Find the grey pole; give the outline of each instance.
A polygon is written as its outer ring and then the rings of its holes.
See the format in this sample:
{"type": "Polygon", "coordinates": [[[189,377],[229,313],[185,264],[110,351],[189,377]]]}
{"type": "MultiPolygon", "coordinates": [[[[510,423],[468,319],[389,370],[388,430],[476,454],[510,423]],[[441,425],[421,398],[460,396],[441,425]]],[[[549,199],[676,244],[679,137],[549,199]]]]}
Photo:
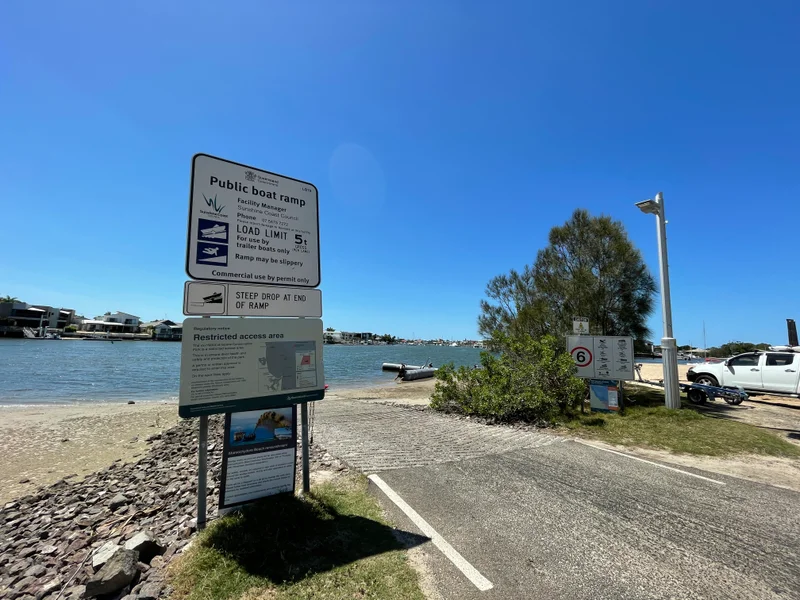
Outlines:
{"type": "Polygon", "coordinates": [[[201,530],[205,528],[207,511],[206,507],[207,481],[207,453],[208,431],[208,416],[204,415],[200,417],[199,426],[198,465],[197,511],[197,529],[201,530]]]}
{"type": "Polygon", "coordinates": [[[663,332],[664,336],[661,341],[665,394],[665,403],[667,408],[680,408],[681,405],[677,366],[677,350],[676,341],[673,336],[668,258],[665,211],[663,194],[658,192],[655,200],[658,205],[657,222],[662,309],[663,332]]]}
{"type": "Polygon", "coordinates": [[[308,403],[304,401],[301,405],[302,435],[302,453],[303,485],[303,494],[306,495],[310,493],[310,475],[309,452],[309,438],[308,409],[308,403]]]}

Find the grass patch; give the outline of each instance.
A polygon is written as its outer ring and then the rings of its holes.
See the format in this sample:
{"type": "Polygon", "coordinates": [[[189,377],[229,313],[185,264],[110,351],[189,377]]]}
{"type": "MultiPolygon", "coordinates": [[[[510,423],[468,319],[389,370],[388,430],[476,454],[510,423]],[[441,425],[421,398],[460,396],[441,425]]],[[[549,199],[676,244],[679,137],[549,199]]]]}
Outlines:
{"type": "Polygon", "coordinates": [[[626,389],[626,396],[630,396],[633,401],[622,414],[595,413],[576,415],[564,423],[565,427],[579,436],[627,446],[643,446],[696,455],[719,456],[743,453],[788,457],[800,457],[800,448],[769,432],[749,424],[707,416],[702,409],[693,406],[683,397],[682,408],[678,410],[664,408],[664,394],[658,390],[628,385],[626,389]]]}
{"type": "Polygon", "coordinates": [[[282,496],[271,497],[215,522],[199,535],[194,545],[170,570],[169,581],[174,587],[172,598],[180,600],[262,600],[346,599],[424,600],[417,574],[408,562],[405,549],[424,542],[428,538],[404,532],[402,543],[384,519],[376,500],[367,492],[367,480],[363,477],[349,477],[318,485],[309,498],[282,496]]]}

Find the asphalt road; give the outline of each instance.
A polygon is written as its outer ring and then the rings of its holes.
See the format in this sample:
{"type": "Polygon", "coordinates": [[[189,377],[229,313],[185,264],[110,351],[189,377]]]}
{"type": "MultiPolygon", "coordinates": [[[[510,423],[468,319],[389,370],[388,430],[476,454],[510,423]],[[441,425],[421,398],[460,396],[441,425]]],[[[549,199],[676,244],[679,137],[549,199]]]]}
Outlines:
{"type": "MultiPolygon", "coordinates": [[[[319,416],[319,442],[334,454],[358,455],[357,449],[387,447],[375,470],[366,459],[360,466],[367,474],[376,473],[494,586],[481,592],[435,547],[425,544],[434,587],[443,599],[672,598],[800,598],[800,493],[691,469],[682,469],[725,483],[720,485],[570,441],[547,443],[527,443],[514,436],[515,444],[503,445],[500,428],[467,423],[430,413],[372,405],[366,421],[359,424],[352,407],[329,405],[319,416]],[[440,439],[459,439],[459,433],[472,440],[477,451],[435,458],[440,439]],[[398,469],[385,459],[409,450],[395,446],[414,430],[427,436],[414,438],[414,453],[428,458],[424,461],[397,460],[398,469]],[[359,439],[336,437],[355,425],[361,432],[359,439]],[[403,431],[404,416],[415,422],[408,432],[403,431]],[[482,434],[499,442],[494,446],[481,443],[482,434]]],[[[376,489],[400,529],[421,533],[411,520],[376,489]]]]}

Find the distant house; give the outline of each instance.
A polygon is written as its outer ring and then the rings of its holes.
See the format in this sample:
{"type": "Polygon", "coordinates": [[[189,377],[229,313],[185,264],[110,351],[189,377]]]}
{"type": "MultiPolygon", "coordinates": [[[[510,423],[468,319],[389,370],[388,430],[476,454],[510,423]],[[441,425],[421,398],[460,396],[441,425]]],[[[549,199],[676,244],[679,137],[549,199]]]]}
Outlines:
{"type": "Polygon", "coordinates": [[[342,331],[326,331],[323,335],[323,341],[330,344],[343,343],[351,344],[354,343],[366,343],[375,337],[373,333],[367,332],[362,332],[358,333],[342,331]]]}
{"type": "Polygon", "coordinates": [[[142,323],[141,326],[142,330],[151,332],[152,339],[160,341],[181,341],[182,337],[182,326],[170,320],[166,319],[142,323]]]}
{"type": "Polygon", "coordinates": [[[124,333],[138,333],[141,321],[139,317],[128,313],[118,311],[114,313],[107,313],[94,319],[86,319],[82,321],[82,330],[89,332],[124,333]]]}
{"type": "Polygon", "coordinates": [[[323,339],[324,343],[333,344],[341,343],[344,342],[342,332],[336,331],[331,332],[326,330],[323,335],[323,339]]]}
{"type": "Polygon", "coordinates": [[[74,309],[66,309],[43,305],[32,305],[25,302],[2,302],[0,306],[0,320],[10,326],[21,328],[34,328],[44,327],[62,329],[70,324],[75,313],[74,309]]]}

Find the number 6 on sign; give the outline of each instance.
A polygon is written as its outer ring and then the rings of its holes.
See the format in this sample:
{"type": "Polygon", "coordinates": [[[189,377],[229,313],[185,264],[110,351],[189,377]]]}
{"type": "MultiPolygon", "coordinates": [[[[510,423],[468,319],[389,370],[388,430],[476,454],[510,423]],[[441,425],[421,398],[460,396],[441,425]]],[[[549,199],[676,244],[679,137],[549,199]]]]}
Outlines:
{"type": "Polygon", "coordinates": [[[576,363],[577,367],[585,367],[591,364],[592,360],[592,355],[591,351],[587,348],[581,346],[577,346],[571,350],[571,354],[576,363]]]}

